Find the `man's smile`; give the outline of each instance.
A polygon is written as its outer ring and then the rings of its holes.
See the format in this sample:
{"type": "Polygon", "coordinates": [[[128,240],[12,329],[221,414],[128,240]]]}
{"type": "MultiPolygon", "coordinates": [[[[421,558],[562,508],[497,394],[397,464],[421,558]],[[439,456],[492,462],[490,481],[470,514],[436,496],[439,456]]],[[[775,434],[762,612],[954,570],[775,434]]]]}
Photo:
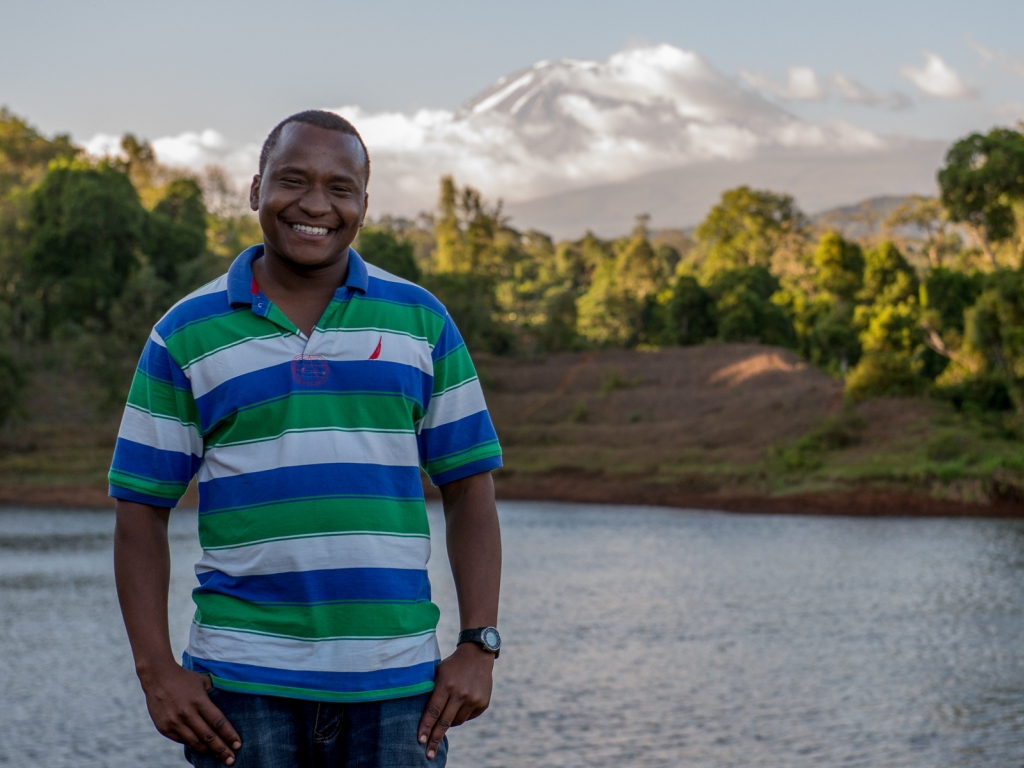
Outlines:
{"type": "Polygon", "coordinates": [[[293,223],[289,225],[295,231],[302,234],[318,236],[326,236],[331,230],[325,227],[319,227],[293,223]]]}

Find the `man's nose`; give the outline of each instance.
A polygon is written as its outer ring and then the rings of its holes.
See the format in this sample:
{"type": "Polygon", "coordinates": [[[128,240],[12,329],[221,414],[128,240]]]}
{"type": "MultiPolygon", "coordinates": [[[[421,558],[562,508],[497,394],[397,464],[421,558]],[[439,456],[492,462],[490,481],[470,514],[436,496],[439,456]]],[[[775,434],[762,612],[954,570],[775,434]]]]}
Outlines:
{"type": "Polygon", "coordinates": [[[330,212],[331,208],[330,202],[324,188],[319,185],[315,184],[310,186],[306,192],[299,201],[299,207],[305,213],[311,216],[321,216],[330,212]]]}

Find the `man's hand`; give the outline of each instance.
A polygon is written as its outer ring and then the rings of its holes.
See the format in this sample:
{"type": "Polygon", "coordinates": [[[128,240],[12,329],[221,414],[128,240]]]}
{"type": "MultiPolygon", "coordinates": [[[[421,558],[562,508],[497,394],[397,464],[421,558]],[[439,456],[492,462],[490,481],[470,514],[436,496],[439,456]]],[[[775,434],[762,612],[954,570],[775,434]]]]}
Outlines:
{"type": "Polygon", "coordinates": [[[235,751],[241,747],[240,737],[223,714],[213,703],[207,693],[212,686],[209,677],[183,668],[175,664],[154,675],[140,674],[150,716],[158,731],[167,738],[186,745],[195,752],[212,753],[229,766],[235,762],[235,751]]]}
{"type": "Polygon", "coordinates": [[[456,647],[455,652],[436,667],[435,687],[421,719],[418,731],[418,742],[426,745],[426,757],[431,760],[435,757],[438,746],[448,729],[477,717],[487,709],[491,698],[494,655],[471,643],[464,643],[456,647]]]}

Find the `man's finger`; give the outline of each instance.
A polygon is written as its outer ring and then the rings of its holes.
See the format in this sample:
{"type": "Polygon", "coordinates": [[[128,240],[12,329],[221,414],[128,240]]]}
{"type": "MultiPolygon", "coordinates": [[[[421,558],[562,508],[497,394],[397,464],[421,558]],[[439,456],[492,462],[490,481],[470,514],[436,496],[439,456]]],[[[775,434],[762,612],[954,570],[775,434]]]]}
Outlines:
{"type": "Polygon", "coordinates": [[[207,753],[207,747],[187,725],[180,723],[165,731],[160,731],[163,735],[171,740],[182,744],[197,752],[203,753],[207,753]]]}
{"type": "Polygon", "coordinates": [[[208,722],[197,712],[189,718],[188,725],[202,744],[206,747],[207,751],[215,755],[227,765],[232,765],[236,759],[233,752],[208,722]]]}
{"type": "Polygon", "coordinates": [[[239,735],[221,711],[211,700],[207,699],[207,701],[202,703],[199,708],[200,715],[216,732],[225,743],[233,750],[238,750],[241,746],[241,740],[239,735]]]}
{"type": "Polygon", "coordinates": [[[452,725],[460,709],[461,703],[457,697],[450,697],[447,702],[443,712],[434,725],[429,739],[427,743],[426,754],[427,758],[431,760],[435,757],[437,748],[447,731],[452,725]]]}
{"type": "Polygon", "coordinates": [[[420,744],[426,744],[434,725],[441,716],[447,701],[447,694],[441,686],[435,686],[426,706],[418,728],[418,740],[420,744]]]}

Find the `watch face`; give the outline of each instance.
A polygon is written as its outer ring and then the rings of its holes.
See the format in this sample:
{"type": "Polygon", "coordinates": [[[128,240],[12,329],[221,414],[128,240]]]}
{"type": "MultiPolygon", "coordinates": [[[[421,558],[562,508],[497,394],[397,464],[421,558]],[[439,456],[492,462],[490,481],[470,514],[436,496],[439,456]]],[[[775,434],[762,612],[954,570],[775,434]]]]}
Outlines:
{"type": "Polygon", "coordinates": [[[500,636],[496,630],[492,628],[487,628],[482,635],[482,639],[485,645],[491,650],[497,650],[500,646],[500,636]]]}

